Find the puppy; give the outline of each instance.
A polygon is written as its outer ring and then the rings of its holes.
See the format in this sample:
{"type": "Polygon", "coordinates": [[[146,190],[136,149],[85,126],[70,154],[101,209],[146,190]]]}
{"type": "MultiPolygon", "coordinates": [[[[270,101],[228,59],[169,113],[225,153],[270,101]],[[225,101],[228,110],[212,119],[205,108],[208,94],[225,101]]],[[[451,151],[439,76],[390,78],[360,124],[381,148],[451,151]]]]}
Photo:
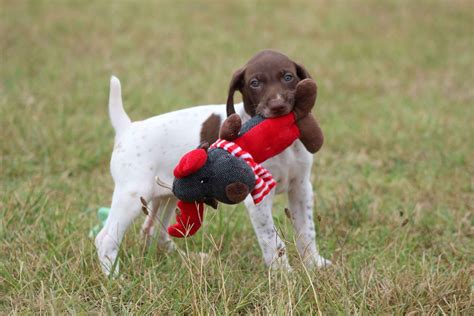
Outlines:
{"type": "MultiPolygon", "coordinates": [[[[159,247],[169,251],[175,248],[167,233],[166,228],[175,209],[177,200],[168,189],[156,184],[155,179],[157,175],[164,183],[173,183],[173,169],[183,154],[203,142],[211,143],[217,139],[220,126],[228,114],[237,112],[244,121],[257,113],[270,117],[286,114],[292,110],[294,99],[294,90],[298,81],[310,77],[305,69],[282,54],[271,50],[265,50],[257,54],[243,67],[234,73],[231,81],[226,106],[220,105],[199,106],[160,115],[141,121],[132,122],[123,108],[120,83],[116,77],[111,77],[109,103],[109,115],[115,131],[115,139],[110,168],[115,185],[110,213],[104,226],[97,236],[95,242],[102,269],[105,274],[118,273],[118,262],[116,262],[119,246],[126,231],[135,218],[141,213],[142,204],[140,200],[150,201],[150,211],[143,226],[143,232],[148,238],[154,234],[155,226],[158,231],[157,242],[159,247]],[[235,91],[240,91],[244,102],[234,105],[233,98],[235,91]]],[[[245,203],[267,266],[291,270],[285,251],[285,244],[278,235],[272,217],[272,202],[275,194],[284,193],[288,194],[290,218],[297,234],[297,248],[306,266],[328,266],[329,261],[320,256],[316,246],[316,236],[313,218],[313,192],[310,179],[313,156],[307,152],[300,141],[297,141],[284,152],[262,164],[272,173],[279,185],[257,207],[249,197],[245,203]]]]}

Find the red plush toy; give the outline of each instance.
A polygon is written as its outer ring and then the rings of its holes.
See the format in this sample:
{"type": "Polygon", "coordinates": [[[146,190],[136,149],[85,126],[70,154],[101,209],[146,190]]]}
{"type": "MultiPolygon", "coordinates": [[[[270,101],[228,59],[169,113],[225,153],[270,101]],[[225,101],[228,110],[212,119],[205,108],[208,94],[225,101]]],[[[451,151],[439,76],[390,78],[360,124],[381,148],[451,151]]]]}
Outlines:
{"type": "Polygon", "coordinates": [[[277,118],[267,118],[257,115],[242,125],[240,118],[237,114],[230,115],[223,124],[218,140],[210,146],[206,144],[190,152],[183,156],[174,171],[175,178],[172,189],[174,194],[179,200],[178,205],[179,211],[176,217],[177,223],[168,227],[168,233],[175,237],[191,236],[200,228],[203,218],[204,203],[216,208],[218,201],[229,204],[234,204],[242,202],[250,192],[255,204],[260,203],[276,184],[269,172],[259,164],[278,154],[284,150],[299,138],[307,150],[313,153],[317,152],[322,145],[323,139],[322,132],[311,111],[316,99],[317,88],[315,82],[311,79],[305,79],[298,83],[295,94],[295,103],[294,110],[288,114],[277,118]]]}

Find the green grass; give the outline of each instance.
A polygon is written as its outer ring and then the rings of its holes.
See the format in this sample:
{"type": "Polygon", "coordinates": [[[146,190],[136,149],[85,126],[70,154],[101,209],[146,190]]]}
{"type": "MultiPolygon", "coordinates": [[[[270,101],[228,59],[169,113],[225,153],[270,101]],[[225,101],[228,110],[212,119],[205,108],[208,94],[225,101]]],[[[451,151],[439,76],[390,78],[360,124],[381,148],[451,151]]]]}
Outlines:
{"type": "Polygon", "coordinates": [[[351,314],[454,313],[473,314],[474,210],[473,178],[474,40],[474,7],[472,1],[406,1],[322,2],[192,1],[120,2],[98,1],[9,1],[0,3],[0,136],[0,313],[160,313],[351,314]],[[256,51],[269,47],[279,49],[305,65],[318,81],[319,93],[316,111],[327,139],[316,159],[313,179],[316,195],[318,244],[323,255],[333,260],[333,268],[305,272],[296,253],[292,228],[283,211],[287,199],[279,197],[273,217],[287,243],[294,274],[267,273],[249,220],[243,206],[221,208],[218,212],[210,212],[202,232],[179,247],[189,252],[164,254],[152,247],[147,253],[139,231],[143,217],[127,233],[121,253],[122,278],[110,281],[102,275],[88,231],[96,222],[96,208],[109,204],[113,185],[108,169],[114,134],[107,115],[108,80],[115,73],[122,81],[126,109],[134,120],[195,104],[224,103],[230,75],[256,51]],[[202,250],[210,254],[210,261],[202,262],[190,253],[202,250]]]}

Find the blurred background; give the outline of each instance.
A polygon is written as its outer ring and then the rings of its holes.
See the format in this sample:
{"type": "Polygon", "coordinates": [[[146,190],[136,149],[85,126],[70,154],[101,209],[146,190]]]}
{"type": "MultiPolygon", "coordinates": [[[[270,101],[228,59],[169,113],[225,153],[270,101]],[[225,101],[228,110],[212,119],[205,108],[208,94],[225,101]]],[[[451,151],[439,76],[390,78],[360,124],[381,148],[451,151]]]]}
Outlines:
{"type": "MultiPolygon", "coordinates": [[[[471,306],[469,279],[473,257],[473,143],[474,4],[470,1],[39,1],[0,1],[0,209],[1,265],[0,306],[5,311],[27,312],[56,311],[222,313],[359,312],[390,313],[467,311],[471,306]],[[214,252],[207,235],[223,238],[222,247],[215,255],[222,264],[210,263],[207,281],[195,287],[186,286],[193,276],[185,274],[178,285],[169,283],[185,262],[177,253],[165,259],[154,251],[143,254],[143,242],[138,233],[140,222],[128,234],[122,256],[125,279],[109,284],[100,273],[92,241],[87,238],[88,229],[96,224],[96,208],[110,203],[113,184],[108,170],[114,135],[107,115],[108,83],[112,73],[121,79],[125,108],[133,120],[199,104],[224,104],[231,74],[259,50],[266,48],[279,50],[305,66],[319,84],[318,98],[315,110],[325,134],[325,145],[315,158],[313,185],[315,189],[318,244],[322,253],[337,264],[327,272],[300,273],[273,286],[267,277],[253,230],[243,207],[220,209],[190,248],[214,252]],[[224,271],[226,283],[218,276],[224,271]],[[312,279],[318,282],[315,292],[312,279]]],[[[285,199],[280,197],[273,216],[290,244],[293,233],[284,215],[285,199]]],[[[295,251],[289,246],[294,266],[298,267],[295,251]]]]}

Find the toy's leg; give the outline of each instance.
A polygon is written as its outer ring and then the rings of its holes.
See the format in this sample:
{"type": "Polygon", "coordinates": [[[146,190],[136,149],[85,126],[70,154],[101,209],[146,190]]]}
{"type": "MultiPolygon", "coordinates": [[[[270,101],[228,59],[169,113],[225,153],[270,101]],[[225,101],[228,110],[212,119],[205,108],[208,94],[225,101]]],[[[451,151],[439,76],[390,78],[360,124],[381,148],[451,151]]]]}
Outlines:
{"type": "Polygon", "coordinates": [[[297,122],[298,128],[299,126],[301,136],[299,138],[307,150],[311,153],[316,153],[322,147],[324,140],[322,131],[315,117],[310,113],[297,122]]]}
{"type": "Polygon", "coordinates": [[[179,209],[179,213],[177,213],[176,218],[176,222],[168,227],[167,230],[170,235],[177,238],[183,238],[191,236],[195,234],[200,228],[202,224],[204,217],[204,202],[190,202],[178,201],[177,205],[179,209]]]}
{"type": "Polygon", "coordinates": [[[301,134],[300,139],[307,150],[311,153],[317,152],[321,147],[323,143],[323,133],[315,117],[310,113],[315,103],[317,95],[317,86],[314,80],[310,79],[304,79],[298,83],[296,90],[294,112],[296,116],[298,126],[301,134]]]}
{"type": "Polygon", "coordinates": [[[295,179],[289,193],[289,211],[296,235],[296,243],[298,251],[305,265],[309,267],[315,266],[320,267],[326,266],[331,264],[330,261],[320,256],[316,244],[316,235],[313,217],[313,195],[312,186],[308,177],[303,179],[295,179]]]}
{"type": "Polygon", "coordinates": [[[147,201],[151,196],[151,192],[140,188],[152,188],[151,185],[146,186],[142,184],[134,186],[128,183],[126,187],[120,187],[116,186],[113,195],[110,213],[104,226],[95,239],[95,243],[103,272],[108,276],[112,271],[115,277],[118,273],[118,263],[114,266],[117,257],[120,244],[126,231],[135,218],[141,213],[141,207],[140,196],[143,196],[147,201]]]}
{"type": "Polygon", "coordinates": [[[234,113],[235,114],[232,114],[224,121],[222,126],[220,130],[219,138],[231,141],[237,138],[240,130],[241,128],[242,123],[239,115],[234,113]]]}
{"type": "Polygon", "coordinates": [[[245,201],[246,206],[260,246],[262,251],[265,263],[268,267],[282,269],[291,271],[291,268],[288,262],[285,245],[278,235],[274,223],[272,216],[272,205],[274,194],[274,190],[272,190],[270,194],[258,205],[254,205],[253,201],[249,195],[245,201]]]}
{"type": "Polygon", "coordinates": [[[317,86],[315,81],[309,78],[301,81],[297,84],[295,98],[295,106],[294,111],[298,120],[303,117],[308,113],[310,113],[316,101],[317,95],[317,86]]]}

